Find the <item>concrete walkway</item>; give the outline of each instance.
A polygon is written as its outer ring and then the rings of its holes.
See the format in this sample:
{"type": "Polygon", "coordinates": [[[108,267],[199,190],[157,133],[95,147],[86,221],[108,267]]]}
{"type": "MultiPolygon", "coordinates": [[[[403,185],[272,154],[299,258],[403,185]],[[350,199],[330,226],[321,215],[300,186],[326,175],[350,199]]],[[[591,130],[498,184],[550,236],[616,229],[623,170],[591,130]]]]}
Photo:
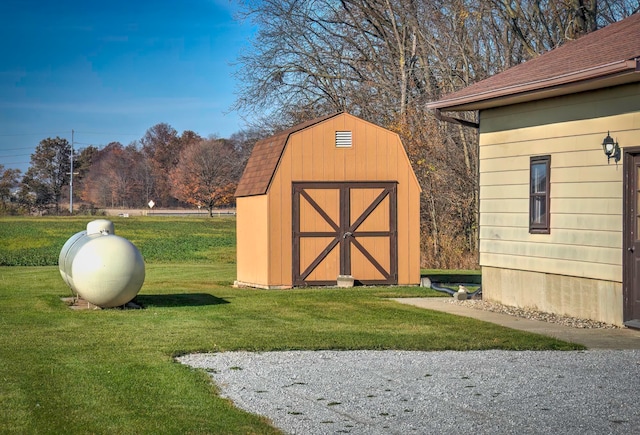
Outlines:
{"type": "Polygon", "coordinates": [[[565,341],[584,345],[589,349],[610,349],[614,350],[635,349],[640,349],[640,330],[626,328],[612,329],[588,329],[574,328],[552,323],[527,319],[451,303],[449,298],[394,298],[397,302],[418,307],[472,318],[493,323],[510,328],[550,336],[565,341]]]}

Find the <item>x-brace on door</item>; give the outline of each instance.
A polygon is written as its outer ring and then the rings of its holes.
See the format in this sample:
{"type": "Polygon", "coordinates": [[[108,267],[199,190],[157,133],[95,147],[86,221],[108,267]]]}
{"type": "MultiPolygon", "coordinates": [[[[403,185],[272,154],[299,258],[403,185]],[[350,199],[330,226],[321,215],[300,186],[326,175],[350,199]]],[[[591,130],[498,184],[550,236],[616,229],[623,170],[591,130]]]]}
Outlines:
{"type": "Polygon", "coordinates": [[[293,186],[293,285],[335,285],[338,275],[352,275],[355,281],[364,284],[397,284],[397,182],[295,182],[293,186]]]}

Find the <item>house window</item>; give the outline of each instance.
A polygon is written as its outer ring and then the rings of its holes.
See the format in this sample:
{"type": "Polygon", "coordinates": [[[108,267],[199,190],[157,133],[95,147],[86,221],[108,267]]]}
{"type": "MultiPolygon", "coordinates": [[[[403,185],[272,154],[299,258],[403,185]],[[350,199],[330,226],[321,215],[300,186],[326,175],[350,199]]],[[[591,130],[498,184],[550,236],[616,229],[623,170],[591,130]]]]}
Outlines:
{"type": "Polygon", "coordinates": [[[348,148],[352,146],[352,132],[350,131],[336,131],[335,136],[335,141],[336,147],[341,148],[348,148]]]}
{"type": "Polygon", "coordinates": [[[529,228],[529,233],[541,233],[546,234],[550,233],[550,162],[551,156],[539,156],[531,157],[530,164],[530,191],[529,228]]]}

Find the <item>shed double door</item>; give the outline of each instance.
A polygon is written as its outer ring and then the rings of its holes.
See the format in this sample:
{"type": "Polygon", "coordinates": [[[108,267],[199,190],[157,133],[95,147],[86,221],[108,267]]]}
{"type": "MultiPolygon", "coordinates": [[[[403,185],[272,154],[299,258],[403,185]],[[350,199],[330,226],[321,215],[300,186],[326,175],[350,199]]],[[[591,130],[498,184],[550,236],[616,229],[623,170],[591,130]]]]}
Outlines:
{"type": "Polygon", "coordinates": [[[397,283],[397,182],[295,182],[293,186],[292,210],[293,214],[293,282],[295,286],[310,285],[335,285],[339,275],[352,275],[355,282],[366,285],[375,284],[393,285],[397,283]]]}

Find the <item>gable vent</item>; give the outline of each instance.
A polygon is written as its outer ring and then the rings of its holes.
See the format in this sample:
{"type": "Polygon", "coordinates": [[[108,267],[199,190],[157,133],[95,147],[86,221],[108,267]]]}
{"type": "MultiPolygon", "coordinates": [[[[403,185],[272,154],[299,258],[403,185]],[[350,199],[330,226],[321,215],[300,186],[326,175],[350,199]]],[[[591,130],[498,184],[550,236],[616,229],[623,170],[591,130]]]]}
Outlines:
{"type": "Polygon", "coordinates": [[[351,147],[352,145],[352,132],[350,131],[336,131],[335,135],[336,143],[336,147],[351,147]]]}

